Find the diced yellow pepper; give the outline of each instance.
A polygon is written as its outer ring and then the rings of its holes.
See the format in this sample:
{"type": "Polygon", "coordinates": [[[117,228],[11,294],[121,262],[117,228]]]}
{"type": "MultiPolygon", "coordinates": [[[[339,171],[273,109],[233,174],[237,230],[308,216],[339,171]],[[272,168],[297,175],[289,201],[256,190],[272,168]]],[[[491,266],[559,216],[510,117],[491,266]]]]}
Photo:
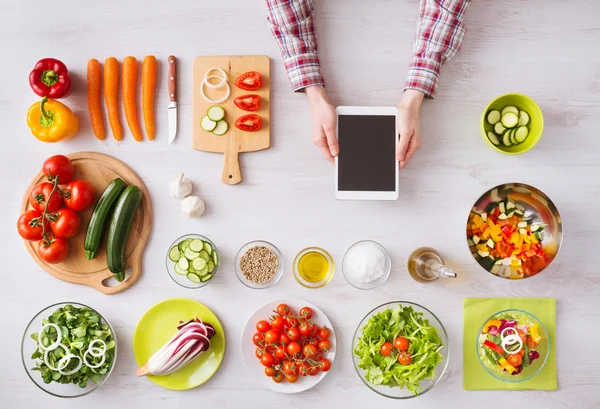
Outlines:
{"type": "Polygon", "coordinates": [[[500,358],[499,361],[499,365],[504,369],[511,374],[515,372],[516,370],[513,366],[509,364],[507,360],[504,358],[500,358]]]}
{"type": "Polygon", "coordinates": [[[489,329],[491,326],[495,326],[500,329],[502,322],[499,320],[491,319],[493,320],[489,320],[484,326],[482,330],[482,333],[487,333],[489,329]]]}
{"type": "Polygon", "coordinates": [[[489,239],[490,237],[490,233],[489,229],[487,230],[486,230],[482,233],[482,237],[486,239],[489,239]]]}
{"type": "Polygon", "coordinates": [[[538,343],[540,342],[542,338],[540,334],[539,335],[538,324],[535,324],[530,328],[531,338],[534,341],[532,342],[538,343]]]}
{"type": "Polygon", "coordinates": [[[538,244],[539,242],[535,236],[536,235],[531,235],[530,238],[532,243],[534,244],[538,244]]]}

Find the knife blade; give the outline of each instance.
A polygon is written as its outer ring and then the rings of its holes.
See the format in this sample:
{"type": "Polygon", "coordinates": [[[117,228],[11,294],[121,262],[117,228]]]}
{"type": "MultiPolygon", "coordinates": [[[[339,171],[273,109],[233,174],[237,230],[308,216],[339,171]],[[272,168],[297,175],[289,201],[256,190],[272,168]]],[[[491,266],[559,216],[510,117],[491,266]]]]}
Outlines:
{"type": "Polygon", "coordinates": [[[168,85],[169,95],[170,101],[168,105],[168,113],[169,135],[169,144],[174,141],[177,133],[177,106],[176,83],[176,57],[172,55],[168,57],[169,68],[168,73],[168,85]]]}

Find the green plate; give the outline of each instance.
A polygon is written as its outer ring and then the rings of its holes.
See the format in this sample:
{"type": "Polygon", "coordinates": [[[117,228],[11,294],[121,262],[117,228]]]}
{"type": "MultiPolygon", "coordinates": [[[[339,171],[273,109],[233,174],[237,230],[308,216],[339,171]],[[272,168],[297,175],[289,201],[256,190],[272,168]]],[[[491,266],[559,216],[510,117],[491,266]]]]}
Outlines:
{"type": "Polygon", "coordinates": [[[160,349],[164,344],[170,340],[177,331],[177,325],[182,321],[186,321],[197,317],[214,326],[216,333],[211,339],[210,348],[186,366],[169,375],[161,376],[148,376],[147,378],[156,384],[167,389],[176,390],[185,390],[194,388],[208,381],[216,372],[222,363],[225,352],[225,337],[223,329],[218,319],[212,311],[202,304],[192,300],[183,298],[175,298],[162,301],[156,304],[145,313],[137,325],[133,337],[133,351],[138,366],[144,365],[153,353],[160,349]]]}

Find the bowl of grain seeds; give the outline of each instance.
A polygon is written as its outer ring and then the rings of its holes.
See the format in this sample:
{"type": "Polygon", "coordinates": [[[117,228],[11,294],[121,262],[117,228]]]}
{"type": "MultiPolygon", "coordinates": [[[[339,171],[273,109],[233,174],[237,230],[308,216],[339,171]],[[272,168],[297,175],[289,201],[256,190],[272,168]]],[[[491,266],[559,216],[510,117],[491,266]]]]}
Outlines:
{"type": "Polygon", "coordinates": [[[242,283],[247,286],[254,289],[264,289],[278,282],[283,273],[284,265],[283,257],[280,251],[271,243],[264,241],[252,241],[241,247],[236,256],[235,261],[235,271],[237,276],[242,283]]]}

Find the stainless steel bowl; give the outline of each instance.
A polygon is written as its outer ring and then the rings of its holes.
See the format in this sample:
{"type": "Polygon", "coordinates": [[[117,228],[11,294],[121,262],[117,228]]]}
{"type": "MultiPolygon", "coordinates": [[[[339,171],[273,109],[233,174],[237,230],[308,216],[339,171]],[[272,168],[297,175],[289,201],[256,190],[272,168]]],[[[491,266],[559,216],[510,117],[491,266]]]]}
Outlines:
{"type": "MultiPolygon", "coordinates": [[[[546,256],[545,262],[532,265],[532,274],[526,275],[511,270],[510,276],[502,276],[513,279],[526,278],[538,274],[550,265],[558,253],[562,242],[563,233],[562,220],[557,208],[547,195],[535,187],[521,183],[508,183],[494,187],[483,194],[474,204],[473,210],[481,212],[486,211],[487,207],[507,197],[524,208],[524,219],[530,219],[534,223],[542,223],[546,225],[543,234],[542,247],[546,256]]],[[[492,267],[473,252],[474,259],[487,271],[492,273],[492,267]]],[[[467,217],[467,229],[470,221],[467,217]]],[[[467,233],[467,246],[469,238],[467,233]]]]}

